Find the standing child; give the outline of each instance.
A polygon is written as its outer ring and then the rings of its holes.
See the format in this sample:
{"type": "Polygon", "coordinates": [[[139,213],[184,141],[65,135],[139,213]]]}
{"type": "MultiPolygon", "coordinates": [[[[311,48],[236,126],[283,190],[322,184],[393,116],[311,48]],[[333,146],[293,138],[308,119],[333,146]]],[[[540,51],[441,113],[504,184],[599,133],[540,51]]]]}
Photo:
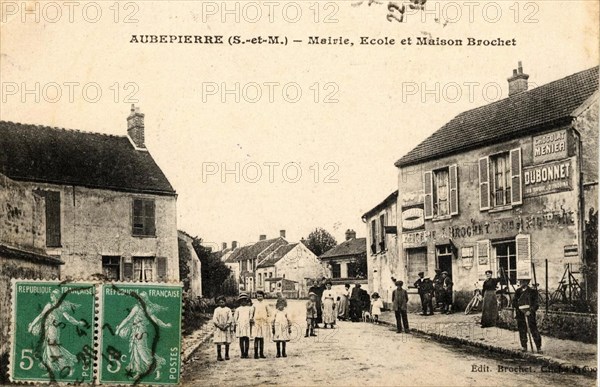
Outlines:
{"type": "Polygon", "coordinates": [[[313,292],[309,292],[309,299],[306,304],[306,319],[307,325],[305,337],[309,337],[309,332],[311,336],[317,336],[314,332],[314,328],[318,314],[317,309],[317,295],[313,292]]]}
{"type": "Polygon", "coordinates": [[[371,314],[373,319],[373,323],[378,324],[379,322],[379,317],[383,308],[384,307],[383,302],[380,298],[378,293],[376,292],[372,294],[371,310],[371,314]]]}
{"type": "Polygon", "coordinates": [[[233,337],[231,329],[233,322],[233,318],[231,310],[225,305],[225,296],[220,296],[215,300],[218,306],[215,309],[213,317],[213,323],[216,329],[215,330],[213,338],[213,342],[217,345],[217,361],[223,361],[221,353],[221,346],[225,344],[225,360],[229,360],[229,347],[233,337]]]}
{"type": "Polygon", "coordinates": [[[288,318],[285,308],[287,307],[287,303],[285,299],[281,298],[277,300],[275,313],[272,325],[273,341],[276,343],[277,353],[276,357],[287,357],[286,350],[286,342],[290,341],[291,328],[291,324],[288,318]]]}
{"type": "Polygon", "coordinates": [[[247,294],[241,293],[238,299],[240,306],[236,308],[234,316],[236,337],[238,337],[241,354],[240,358],[249,358],[248,354],[251,331],[251,324],[253,317],[254,310],[247,294]]]}
{"type": "Polygon", "coordinates": [[[268,322],[270,315],[269,309],[266,301],[264,301],[264,291],[257,291],[257,299],[254,305],[254,333],[255,337],[254,342],[254,359],[262,358],[266,358],[264,355],[264,338],[268,333],[268,322]]]}

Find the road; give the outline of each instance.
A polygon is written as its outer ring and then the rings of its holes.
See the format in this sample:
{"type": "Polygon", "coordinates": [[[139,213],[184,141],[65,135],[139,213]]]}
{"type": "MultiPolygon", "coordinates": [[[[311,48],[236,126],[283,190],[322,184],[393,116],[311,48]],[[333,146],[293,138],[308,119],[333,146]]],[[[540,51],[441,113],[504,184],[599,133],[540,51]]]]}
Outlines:
{"type": "MultiPolygon", "coordinates": [[[[363,323],[339,322],[337,329],[318,329],[318,337],[304,338],[304,301],[289,301],[288,314],[294,325],[293,334],[294,338],[288,345],[288,358],[275,358],[275,343],[265,341],[266,359],[240,359],[237,342],[232,343],[231,360],[217,363],[215,346],[210,341],[201,346],[183,372],[183,386],[209,385],[248,386],[266,385],[403,386],[425,385],[440,386],[489,385],[520,385],[524,384],[568,386],[595,386],[595,380],[581,375],[542,372],[542,367],[522,360],[505,359],[484,351],[441,344],[425,337],[395,333],[393,327],[363,323]]],[[[251,355],[254,346],[251,341],[251,355]]]]}

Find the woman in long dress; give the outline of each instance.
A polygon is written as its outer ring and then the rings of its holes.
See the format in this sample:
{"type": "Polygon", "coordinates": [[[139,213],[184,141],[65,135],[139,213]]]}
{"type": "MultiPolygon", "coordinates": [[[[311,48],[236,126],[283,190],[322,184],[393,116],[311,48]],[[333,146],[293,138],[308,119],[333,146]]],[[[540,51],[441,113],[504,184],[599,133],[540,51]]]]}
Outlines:
{"type": "Polygon", "coordinates": [[[158,355],[152,353],[149,343],[155,336],[153,330],[150,326],[152,322],[162,328],[170,328],[172,324],[163,322],[155,315],[159,312],[167,310],[167,308],[154,303],[150,301],[146,292],[140,292],[138,301],[133,307],[128,315],[117,327],[115,333],[122,338],[129,339],[129,364],[125,368],[133,374],[134,379],[138,379],[150,371],[152,366],[152,373],[156,372],[156,379],[160,379],[160,370],[166,363],[165,359],[158,355]]]}
{"type": "Polygon", "coordinates": [[[61,345],[60,332],[61,334],[61,327],[65,326],[65,321],[76,326],[84,326],[87,324],[83,321],[79,321],[70,314],[80,306],[64,299],[60,303],[60,290],[56,289],[50,293],[50,302],[45,305],[42,311],[28,326],[28,332],[38,337],[44,331],[43,337],[44,339],[41,345],[41,361],[40,366],[55,374],[54,377],[72,376],[75,370],[75,365],[78,361],[77,357],[61,345]],[[67,373],[67,375],[62,375],[62,373],[67,373]]]}
{"type": "Polygon", "coordinates": [[[332,329],[336,321],[336,313],[335,306],[336,294],[332,290],[332,285],[331,281],[326,281],[326,288],[323,292],[322,297],[322,302],[323,318],[324,328],[327,328],[328,323],[332,329]]]}
{"type": "Polygon", "coordinates": [[[350,286],[350,284],[345,284],[345,289],[340,295],[340,300],[338,308],[338,319],[342,320],[346,320],[348,318],[349,308],[350,286]]]}
{"type": "Polygon", "coordinates": [[[481,325],[482,328],[496,326],[498,315],[498,308],[496,296],[496,288],[501,278],[492,278],[492,271],[488,270],[486,273],[486,279],[483,284],[482,292],[483,298],[481,325]]]}

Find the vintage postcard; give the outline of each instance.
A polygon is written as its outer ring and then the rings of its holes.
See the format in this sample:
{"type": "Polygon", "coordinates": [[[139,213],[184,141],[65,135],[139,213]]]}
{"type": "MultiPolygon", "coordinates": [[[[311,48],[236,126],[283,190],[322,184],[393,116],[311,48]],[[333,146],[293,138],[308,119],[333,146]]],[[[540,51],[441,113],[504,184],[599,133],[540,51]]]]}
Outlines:
{"type": "Polygon", "coordinates": [[[597,385],[598,275],[600,3],[592,0],[547,1],[513,0],[457,1],[415,0],[86,0],[80,1],[0,0],[0,384],[242,386],[250,385],[351,386],[597,385]]]}

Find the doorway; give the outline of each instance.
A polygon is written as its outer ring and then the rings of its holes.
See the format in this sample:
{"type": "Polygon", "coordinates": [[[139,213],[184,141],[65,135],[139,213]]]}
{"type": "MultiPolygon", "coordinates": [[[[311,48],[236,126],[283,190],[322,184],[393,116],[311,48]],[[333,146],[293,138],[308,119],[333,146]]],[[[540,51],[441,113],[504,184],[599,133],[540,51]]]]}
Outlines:
{"type": "Polygon", "coordinates": [[[448,272],[449,276],[452,277],[452,265],[453,253],[451,245],[436,246],[437,260],[437,268],[443,272],[444,271],[448,272]]]}

